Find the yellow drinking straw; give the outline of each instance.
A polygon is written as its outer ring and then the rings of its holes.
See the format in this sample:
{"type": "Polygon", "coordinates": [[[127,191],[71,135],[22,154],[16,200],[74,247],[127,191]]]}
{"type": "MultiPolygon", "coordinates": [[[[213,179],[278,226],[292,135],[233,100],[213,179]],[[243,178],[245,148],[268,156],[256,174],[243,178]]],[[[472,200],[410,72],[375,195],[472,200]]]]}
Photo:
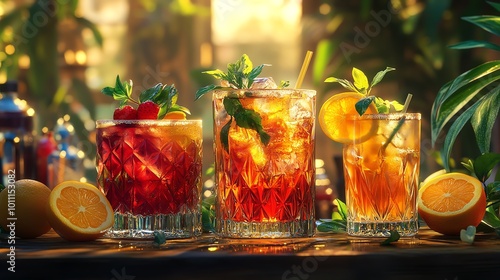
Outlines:
{"type": "Polygon", "coordinates": [[[313,54],[313,52],[311,51],[307,51],[305,58],[303,62],[302,67],[299,74],[295,87],[297,89],[301,87],[306,72],[312,56],[313,54]]]}

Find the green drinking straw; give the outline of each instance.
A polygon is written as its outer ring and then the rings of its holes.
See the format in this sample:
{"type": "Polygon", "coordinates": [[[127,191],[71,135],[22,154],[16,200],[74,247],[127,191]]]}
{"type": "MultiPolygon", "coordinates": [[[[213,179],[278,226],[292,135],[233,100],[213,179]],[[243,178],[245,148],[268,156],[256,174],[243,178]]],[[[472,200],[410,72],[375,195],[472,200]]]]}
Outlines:
{"type": "MultiPolygon", "coordinates": [[[[406,118],[406,116],[403,116],[398,122],[396,126],[392,132],[391,133],[387,140],[381,148],[381,153],[384,153],[387,147],[392,141],[392,140],[403,124],[406,118]]],[[[401,113],[406,113],[407,110],[410,102],[412,98],[412,94],[408,94],[404,105],[402,111],[401,109],[401,113]]]]}

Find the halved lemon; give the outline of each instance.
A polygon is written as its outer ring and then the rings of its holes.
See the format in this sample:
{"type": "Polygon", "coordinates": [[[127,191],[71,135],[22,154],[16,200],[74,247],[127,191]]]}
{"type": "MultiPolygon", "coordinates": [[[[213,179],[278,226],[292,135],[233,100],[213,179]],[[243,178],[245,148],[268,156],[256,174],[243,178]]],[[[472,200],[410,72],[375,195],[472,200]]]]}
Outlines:
{"type": "Polygon", "coordinates": [[[418,200],[418,210],[421,217],[431,229],[440,233],[447,235],[459,235],[462,228],[465,229],[469,226],[478,226],[480,223],[486,211],[486,196],[481,182],[477,179],[466,174],[453,172],[439,175],[425,181],[419,189],[418,200]]]}
{"type": "MultiPolygon", "coordinates": [[[[350,143],[356,140],[356,142],[362,142],[377,132],[377,120],[372,121],[356,122],[356,127],[354,124],[353,116],[359,115],[355,108],[355,104],[365,96],[359,93],[353,92],[345,92],[343,93],[335,94],[326,101],[322,106],[319,113],[318,120],[322,131],[331,139],[337,142],[344,143],[350,143]]],[[[375,105],[372,102],[364,114],[376,114],[377,110],[375,105]]]]}
{"type": "Polygon", "coordinates": [[[49,222],[53,229],[63,238],[70,241],[81,241],[94,240],[100,237],[113,225],[114,219],[113,210],[109,202],[102,192],[96,187],[88,183],[76,181],[66,181],[57,185],[52,191],[49,197],[49,203],[48,214],[49,222]]]}

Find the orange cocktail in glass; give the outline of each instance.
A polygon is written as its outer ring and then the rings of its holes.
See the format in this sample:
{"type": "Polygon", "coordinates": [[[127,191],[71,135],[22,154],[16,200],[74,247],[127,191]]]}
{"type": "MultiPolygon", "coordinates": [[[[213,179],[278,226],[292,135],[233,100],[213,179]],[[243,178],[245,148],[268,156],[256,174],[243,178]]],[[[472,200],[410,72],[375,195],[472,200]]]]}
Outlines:
{"type": "Polygon", "coordinates": [[[366,237],[388,237],[391,230],[397,231],[402,236],[412,236],[416,234],[418,229],[417,199],[419,178],[420,158],[420,142],[421,116],[417,113],[395,113],[393,114],[368,114],[361,116],[351,115],[348,122],[352,123],[353,135],[352,141],[344,144],[343,152],[344,170],[346,193],[346,204],[348,208],[347,225],[348,235],[366,237]]]}
{"type": "MultiPolygon", "coordinates": [[[[226,89],[213,91],[216,176],[216,229],[219,236],[245,238],[313,236],[315,230],[314,223],[314,184],[315,170],[314,166],[315,128],[315,90],[277,89],[226,89]],[[238,126],[226,110],[232,101],[242,105],[242,112],[260,115],[263,131],[269,136],[268,143],[263,143],[263,138],[255,129],[238,126]]],[[[239,113],[234,113],[235,119],[239,113]]]]}

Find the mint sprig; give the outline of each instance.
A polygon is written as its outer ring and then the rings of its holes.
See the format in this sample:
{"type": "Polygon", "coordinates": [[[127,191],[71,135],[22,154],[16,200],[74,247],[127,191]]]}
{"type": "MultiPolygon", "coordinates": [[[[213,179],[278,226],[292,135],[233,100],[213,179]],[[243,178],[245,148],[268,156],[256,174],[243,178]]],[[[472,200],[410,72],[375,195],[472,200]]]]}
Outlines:
{"type": "MultiPolygon", "coordinates": [[[[202,72],[211,75],[215,78],[227,82],[227,86],[215,85],[210,85],[200,88],[195,95],[195,100],[197,100],[205,94],[217,89],[250,89],[255,79],[259,76],[262,71],[264,66],[269,66],[265,63],[254,68],[250,58],[244,53],[241,58],[234,63],[229,63],[227,72],[218,69],[202,72]]],[[[261,116],[254,110],[244,108],[239,99],[235,98],[225,97],[223,100],[224,107],[227,113],[231,118],[222,128],[220,133],[222,146],[228,151],[228,140],[230,127],[234,119],[239,127],[255,130],[259,135],[261,141],[265,146],[270,142],[270,136],[263,129],[261,116]]],[[[280,86],[287,86],[288,82],[282,82],[280,86]]]]}
{"type": "Polygon", "coordinates": [[[247,54],[243,54],[241,58],[234,63],[230,63],[226,66],[228,67],[227,73],[219,69],[206,71],[202,72],[203,73],[208,74],[219,80],[226,81],[228,84],[227,88],[220,85],[208,85],[199,89],[195,95],[195,100],[197,100],[205,94],[212,91],[216,89],[228,88],[241,89],[250,89],[255,79],[259,76],[262,71],[264,66],[270,66],[267,64],[262,64],[253,69],[253,64],[247,54]]]}
{"type": "Polygon", "coordinates": [[[128,102],[139,104],[150,100],[159,105],[160,109],[157,119],[162,119],[169,112],[180,111],[190,115],[190,110],[187,108],[177,104],[178,96],[178,92],[174,85],[170,85],[159,83],[152,87],[145,90],[140,93],[137,100],[133,98],[132,94],[133,88],[133,83],[131,80],[122,82],[117,74],[115,85],[115,87],[106,87],[101,90],[102,93],[111,97],[120,102],[120,107],[122,107],[128,102]]]}
{"type": "Polygon", "coordinates": [[[372,102],[374,103],[379,113],[385,114],[390,112],[391,108],[398,112],[402,110],[404,106],[397,101],[393,101],[385,100],[379,97],[371,96],[370,94],[373,87],[382,81],[382,80],[387,73],[397,69],[390,67],[386,67],[386,69],[378,72],[373,78],[371,83],[368,82],[368,79],[362,71],[356,68],[352,70],[353,83],[346,79],[341,79],[333,77],[326,78],[325,82],[337,82],[347,89],[365,95],[365,97],[360,100],[355,104],[356,110],[360,116],[364,114],[372,102]]]}

